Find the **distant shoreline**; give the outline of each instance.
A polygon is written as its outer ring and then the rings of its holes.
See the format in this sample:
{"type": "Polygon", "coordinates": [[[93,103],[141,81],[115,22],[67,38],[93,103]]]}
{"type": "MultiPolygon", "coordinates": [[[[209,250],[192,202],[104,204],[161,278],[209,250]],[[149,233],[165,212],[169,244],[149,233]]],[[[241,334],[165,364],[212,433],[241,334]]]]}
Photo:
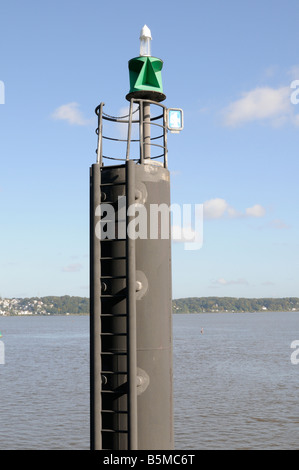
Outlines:
{"type": "MultiPolygon", "coordinates": [[[[288,313],[299,313],[299,310],[293,311],[261,311],[239,312],[222,311],[220,312],[212,312],[208,311],[204,312],[183,312],[185,313],[172,312],[173,315],[187,315],[185,316],[194,315],[202,315],[209,314],[207,315],[220,314],[233,314],[237,315],[244,314],[266,314],[279,313],[283,314],[288,313]]],[[[6,315],[0,315],[0,317],[7,318],[9,317],[28,318],[55,317],[71,317],[88,316],[89,318],[89,313],[79,313],[71,314],[73,313],[65,314],[15,314],[11,313],[6,315]]]]}
{"type": "Polygon", "coordinates": [[[225,297],[190,297],[188,298],[182,298],[173,300],[173,312],[178,313],[237,313],[288,312],[299,312],[299,298],[295,297],[281,298],[247,298],[225,297]]]}
{"type": "MultiPolygon", "coordinates": [[[[299,312],[299,297],[275,298],[248,298],[226,297],[187,297],[172,300],[172,313],[177,314],[226,313],[246,313],[299,312]]],[[[72,296],[65,295],[65,296],[32,297],[30,298],[0,298],[0,316],[32,316],[89,315],[90,307],[89,298],[72,296]]]]}
{"type": "Polygon", "coordinates": [[[299,313],[299,309],[297,310],[289,310],[287,311],[281,310],[269,311],[271,310],[263,311],[241,311],[243,312],[237,311],[215,311],[195,312],[173,312],[173,314],[189,315],[202,314],[225,314],[229,313],[234,314],[252,314],[252,313],[256,314],[263,313],[267,314],[276,313],[299,313]]]}
{"type": "MultiPolygon", "coordinates": [[[[271,310],[263,311],[250,311],[246,312],[242,311],[243,312],[237,311],[216,311],[194,312],[181,312],[173,311],[172,314],[175,315],[197,315],[210,314],[208,315],[217,314],[258,314],[262,313],[266,314],[277,313],[299,313],[299,309],[297,310],[292,310],[284,311],[286,310],[281,310],[269,311],[271,310]]],[[[46,314],[28,314],[10,313],[8,314],[4,314],[0,315],[0,317],[23,317],[27,318],[42,317],[67,317],[89,316],[89,313],[76,313],[46,314]]]]}

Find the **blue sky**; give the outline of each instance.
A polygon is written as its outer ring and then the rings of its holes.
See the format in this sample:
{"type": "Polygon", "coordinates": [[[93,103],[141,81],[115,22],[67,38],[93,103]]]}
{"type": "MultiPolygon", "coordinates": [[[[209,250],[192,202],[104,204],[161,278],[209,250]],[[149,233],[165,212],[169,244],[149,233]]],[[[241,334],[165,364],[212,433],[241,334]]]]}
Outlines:
{"type": "Polygon", "coordinates": [[[299,80],[298,27],[299,4],[297,0],[232,0],[152,1],[147,3],[62,0],[40,1],[2,0],[0,8],[0,80],[5,86],[5,103],[0,105],[0,220],[1,234],[0,257],[0,297],[62,295],[89,296],[89,166],[95,162],[96,124],[95,107],[103,100],[107,114],[115,115],[128,104],[125,97],[129,90],[128,60],[139,55],[139,34],[144,23],[149,26],[153,35],[152,54],[164,60],[162,76],[167,106],[184,109],[185,127],[179,135],[168,135],[172,203],[204,204],[204,243],[199,251],[185,251],[182,243],[173,243],[173,297],[201,296],[272,297],[299,296],[298,284],[299,252],[298,191],[299,106],[291,102],[291,81],[299,80]],[[68,114],[61,114],[61,109],[66,109],[68,114]]]}

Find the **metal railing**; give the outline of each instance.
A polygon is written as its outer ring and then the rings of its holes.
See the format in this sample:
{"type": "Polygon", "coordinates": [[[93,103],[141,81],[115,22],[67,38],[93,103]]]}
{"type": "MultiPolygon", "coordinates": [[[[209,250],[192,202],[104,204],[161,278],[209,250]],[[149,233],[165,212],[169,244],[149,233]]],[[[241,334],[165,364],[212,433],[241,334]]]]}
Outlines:
{"type": "Polygon", "coordinates": [[[127,115],[117,117],[109,115],[103,112],[104,103],[102,103],[94,110],[98,117],[98,125],[96,132],[98,137],[97,150],[97,161],[102,167],[104,159],[121,162],[125,162],[131,159],[141,164],[148,163],[149,160],[159,160],[166,169],[168,165],[167,146],[167,133],[166,118],[167,108],[162,104],[155,101],[136,99],[130,99],[129,112],[127,115]],[[127,125],[127,134],[126,138],[118,138],[105,135],[103,131],[103,121],[109,121],[123,125],[127,125]],[[121,156],[107,155],[103,153],[103,140],[126,143],[124,151],[125,155],[121,156]],[[145,129],[147,125],[149,130],[153,125],[162,132],[159,135],[151,136],[151,131],[149,131],[149,135],[145,136],[145,129]],[[145,115],[145,106],[148,109],[157,107],[161,108],[161,113],[160,110],[157,116],[145,115]],[[131,143],[136,143],[139,142],[139,148],[138,155],[131,156],[131,143]],[[132,139],[132,128],[133,124],[138,124],[139,131],[139,135],[137,139],[132,139]],[[137,112],[138,119],[133,118],[137,112]],[[139,107],[133,111],[134,105],[139,107]],[[158,149],[160,153],[156,154],[158,149]]]}

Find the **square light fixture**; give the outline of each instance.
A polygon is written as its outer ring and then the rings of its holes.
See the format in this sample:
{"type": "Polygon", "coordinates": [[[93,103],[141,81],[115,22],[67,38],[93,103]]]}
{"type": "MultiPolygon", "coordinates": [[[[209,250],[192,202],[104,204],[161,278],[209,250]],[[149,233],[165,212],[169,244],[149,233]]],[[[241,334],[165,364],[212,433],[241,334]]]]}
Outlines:
{"type": "Polygon", "coordinates": [[[167,127],[171,133],[177,133],[182,130],[184,125],[183,120],[183,110],[178,108],[171,108],[167,109],[167,127]]]}

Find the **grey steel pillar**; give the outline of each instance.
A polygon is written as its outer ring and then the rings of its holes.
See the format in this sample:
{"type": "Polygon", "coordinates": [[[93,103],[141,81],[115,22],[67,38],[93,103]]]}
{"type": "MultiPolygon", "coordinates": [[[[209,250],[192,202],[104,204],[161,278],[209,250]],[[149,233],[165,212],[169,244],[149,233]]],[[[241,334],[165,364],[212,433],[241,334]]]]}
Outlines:
{"type": "Polygon", "coordinates": [[[102,409],[101,396],[101,244],[95,233],[95,228],[101,217],[95,215],[96,208],[101,204],[101,171],[100,164],[97,163],[92,165],[90,172],[90,257],[91,261],[90,266],[90,402],[91,418],[90,422],[91,432],[91,449],[98,450],[102,448],[102,443],[101,430],[102,426],[101,413],[102,409]]]}
{"type": "MultiPolygon", "coordinates": [[[[128,448],[131,450],[138,450],[138,435],[137,412],[137,341],[136,318],[136,246],[135,239],[127,235],[126,246],[126,252],[127,300],[127,309],[128,357],[128,448]]],[[[127,214],[130,207],[135,204],[135,163],[131,160],[126,161],[126,206],[127,214]]],[[[132,222],[133,216],[127,216],[127,225],[132,222]]]]}
{"type": "MultiPolygon", "coordinates": [[[[162,225],[169,216],[166,211],[161,219],[158,214],[157,233],[157,238],[136,238],[136,280],[140,290],[136,294],[137,343],[138,409],[138,449],[166,449],[170,450],[174,448],[173,414],[172,355],[172,303],[171,280],[171,252],[170,223],[168,227],[168,238],[162,238],[162,225]]],[[[170,207],[170,184],[169,171],[161,166],[156,166],[153,161],[143,165],[135,165],[135,183],[138,196],[137,202],[143,203],[147,213],[148,229],[151,223],[155,225],[155,218],[151,213],[151,209],[164,204],[164,208],[170,207]]]]}
{"type": "MultiPolygon", "coordinates": [[[[172,306],[171,281],[170,189],[170,180],[167,162],[166,138],[163,134],[164,162],[157,162],[151,159],[151,145],[145,146],[145,138],[151,134],[146,128],[150,126],[149,103],[145,107],[148,121],[144,124],[144,115],[140,112],[140,127],[141,131],[140,153],[148,147],[146,158],[137,162],[129,159],[129,145],[127,145],[127,159],[120,165],[103,166],[101,158],[91,169],[91,221],[90,225],[91,265],[90,273],[91,285],[90,291],[91,309],[90,321],[91,329],[91,449],[134,450],[174,449],[172,370],[172,306]],[[110,207],[115,215],[115,232],[112,238],[99,239],[95,231],[98,224],[103,228],[110,220],[101,217],[110,207]],[[144,211],[147,235],[141,237],[128,229],[136,220],[140,208],[144,211]],[[120,229],[119,222],[125,225],[126,230],[120,229]]],[[[161,106],[161,116],[164,123],[160,126],[165,132],[165,107],[161,106]]],[[[102,123],[100,118],[99,129],[102,138],[102,123]]],[[[103,116],[102,104],[99,108],[99,115],[103,116]]],[[[140,100],[141,110],[145,100],[140,100]]],[[[102,142],[99,147],[102,154],[102,142]]]]}

